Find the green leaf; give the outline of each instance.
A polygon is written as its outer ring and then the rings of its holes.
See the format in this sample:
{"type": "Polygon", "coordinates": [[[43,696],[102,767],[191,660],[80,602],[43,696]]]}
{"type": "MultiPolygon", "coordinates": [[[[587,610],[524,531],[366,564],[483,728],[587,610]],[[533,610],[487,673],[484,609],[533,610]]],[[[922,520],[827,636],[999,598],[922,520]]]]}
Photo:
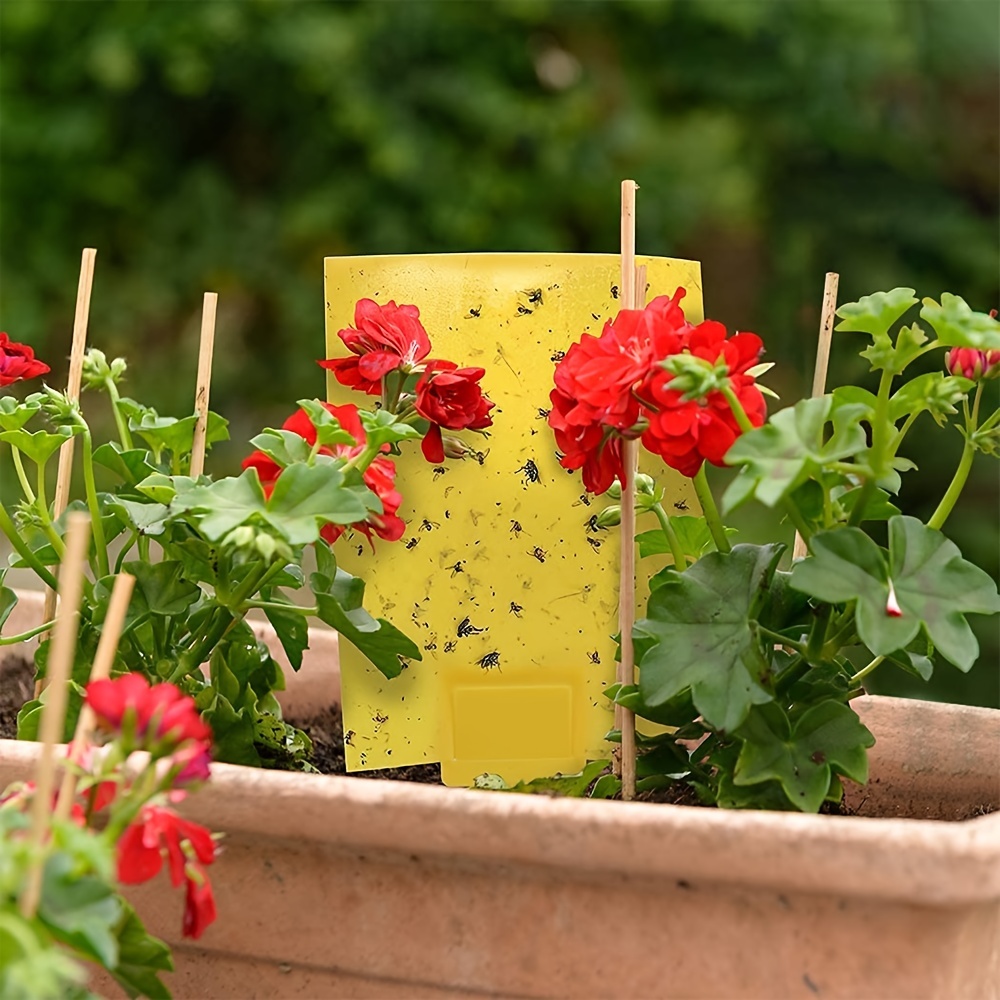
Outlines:
{"type": "Polygon", "coordinates": [[[595,760],[587,763],[580,772],[569,775],[557,774],[553,776],[536,778],[529,781],[522,781],[501,790],[529,794],[557,795],[563,797],[584,797],[595,780],[607,770],[608,764],[606,760],[595,760]]]}
{"type": "Polygon", "coordinates": [[[317,602],[318,616],[354,645],[388,678],[396,677],[403,668],[402,658],[420,660],[421,654],[417,645],[389,622],[383,619],[376,620],[361,607],[347,611],[332,592],[332,581],[320,574],[312,574],[311,583],[317,602]]]}
{"type": "Polygon", "coordinates": [[[610,773],[600,776],[594,784],[588,796],[592,799],[613,799],[621,790],[621,779],[610,773]]]}
{"type": "Polygon", "coordinates": [[[832,699],[812,706],[792,723],[778,704],[755,707],[736,734],[743,744],[734,773],[734,784],[747,786],[773,780],[779,781],[790,802],[803,812],[817,812],[830,790],[832,772],[863,784],[868,778],[867,748],[874,745],[875,739],[850,707],[832,699]]]}
{"type": "Polygon", "coordinates": [[[751,706],[771,700],[756,678],[764,667],[756,647],[752,622],[763,604],[784,545],[755,546],[737,544],[730,553],[711,553],[682,573],[668,570],[664,585],[650,595],[646,618],[636,623],[635,632],[656,642],[643,653],[639,665],[641,694],[647,704],[656,708],[690,687],[695,706],[714,728],[729,732],[741,724],[751,706]]]}
{"type": "Polygon", "coordinates": [[[267,504],[255,469],[249,468],[238,477],[229,477],[218,480],[208,485],[200,485],[177,490],[176,494],[170,502],[171,513],[194,513],[200,531],[211,541],[218,542],[234,528],[238,527],[255,515],[266,517],[267,504]]]}
{"type": "Polygon", "coordinates": [[[13,396],[4,395],[0,397],[0,430],[7,431],[15,431],[25,426],[40,409],[40,405],[37,399],[29,398],[20,402],[13,396]]]}
{"type": "Polygon", "coordinates": [[[186,476],[169,476],[159,473],[153,473],[135,485],[137,491],[160,503],[169,504],[179,495],[185,493],[198,486],[198,481],[186,476]]]}
{"type": "Polygon", "coordinates": [[[148,536],[157,536],[162,534],[165,528],[165,523],[170,514],[169,506],[160,503],[135,501],[118,497],[112,495],[107,504],[108,508],[118,516],[120,520],[133,529],[148,536]]]}
{"type": "Polygon", "coordinates": [[[135,449],[125,450],[116,442],[108,442],[99,446],[93,453],[94,462],[112,471],[128,484],[134,486],[155,473],[155,468],[148,462],[149,454],[145,449],[135,449]]]}
{"type": "Polygon", "coordinates": [[[130,622],[150,614],[166,617],[184,616],[203,594],[197,585],[184,578],[182,562],[173,560],[166,560],[155,563],[136,561],[125,562],[123,569],[137,579],[128,611],[128,618],[130,622]]]}
{"type": "Polygon", "coordinates": [[[41,901],[38,914],[43,923],[59,938],[106,968],[114,968],[118,959],[118,949],[114,929],[121,915],[121,903],[111,886],[95,876],[79,873],[75,860],[67,854],[58,852],[49,856],[44,868],[41,901]]]}
{"type": "MultiPolygon", "coordinates": [[[[145,440],[158,460],[163,449],[168,449],[176,458],[191,453],[194,430],[198,416],[194,414],[183,418],[159,417],[153,410],[147,410],[137,419],[133,416],[129,421],[129,428],[145,440]]],[[[228,439],[228,421],[215,413],[209,411],[206,429],[206,445],[210,446],[215,443],[228,439]]]]}
{"type": "Polygon", "coordinates": [[[889,330],[917,301],[914,289],[900,287],[888,292],[878,292],[863,297],[856,302],[847,303],[838,308],[837,315],[842,321],[836,326],[836,331],[852,331],[872,334],[877,343],[882,336],[886,338],[889,330]]]}
{"type": "MultiPolygon", "coordinates": [[[[886,491],[877,488],[871,492],[866,504],[862,520],[886,520],[901,513],[900,509],[890,501],[890,496],[886,491]]],[[[847,518],[852,514],[857,501],[863,493],[861,486],[846,490],[842,487],[836,487],[831,492],[831,497],[840,503],[847,518]]]]}
{"type": "Polygon", "coordinates": [[[942,293],[940,304],[929,298],[924,298],[920,314],[934,329],[941,344],[948,346],[968,347],[980,350],[1000,350],[1000,322],[987,314],[973,311],[961,297],[948,293],[942,293]]]}
{"type": "MultiPolygon", "coordinates": [[[[360,491],[343,487],[344,476],[340,469],[330,463],[313,467],[297,464],[285,469],[278,481],[266,506],[266,518],[292,545],[312,543],[318,538],[321,527],[326,523],[349,524],[366,520],[370,507],[361,498],[360,491]]],[[[375,495],[365,488],[364,492],[375,495]]]]}
{"type": "Polygon", "coordinates": [[[298,405],[303,409],[316,429],[318,442],[323,446],[328,446],[338,444],[353,446],[357,444],[355,437],[342,427],[338,419],[326,409],[319,400],[311,399],[298,400],[298,405]]]}
{"type": "MultiPolygon", "coordinates": [[[[308,624],[304,615],[296,611],[281,611],[269,606],[265,611],[265,615],[273,627],[293,669],[297,671],[301,667],[303,651],[309,646],[308,624]]],[[[273,595],[270,603],[286,603],[277,601],[273,595]]],[[[289,607],[296,606],[288,601],[289,607]]]]}
{"type": "Polygon", "coordinates": [[[31,433],[23,429],[3,431],[0,435],[0,440],[17,448],[32,461],[38,465],[44,465],[48,460],[74,434],[74,428],[68,427],[61,427],[58,432],[53,434],[41,430],[31,433]]]}
{"type": "Polygon", "coordinates": [[[873,344],[859,354],[869,360],[872,371],[883,370],[899,375],[921,352],[922,347],[928,339],[923,331],[916,323],[909,327],[903,326],[898,333],[895,346],[889,336],[876,336],[873,344]]]}
{"type": "Polygon", "coordinates": [[[161,940],[149,934],[134,910],[128,903],[123,903],[123,913],[115,932],[118,944],[118,963],[111,971],[115,979],[131,997],[144,996],[152,1000],[170,1000],[170,992],[156,973],[162,971],[173,971],[174,967],[170,948],[161,940]]]}
{"type": "Polygon", "coordinates": [[[250,443],[284,468],[297,462],[304,462],[310,457],[311,447],[305,439],[300,435],[288,430],[267,428],[261,433],[251,439],[250,443]]]}
{"type": "Polygon", "coordinates": [[[955,404],[965,397],[969,390],[975,385],[973,381],[960,376],[949,376],[942,372],[932,372],[915,377],[903,385],[890,399],[889,417],[894,424],[906,416],[928,411],[939,425],[945,426],[948,416],[956,414],[955,404]]]}
{"type": "Polygon", "coordinates": [[[638,685],[627,685],[613,684],[604,690],[603,694],[616,704],[621,705],[639,717],[663,726],[678,727],[685,725],[697,718],[698,713],[693,704],[689,690],[685,690],[662,704],[655,706],[649,706],[643,698],[638,685]]]}
{"type": "Polygon", "coordinates": [[[889,557],[857,527],[819,533],[811,540],[813,555],[795,565],[792,572],[792,586],[823,601],[834,603],[857,601],[855,619],[859,637],[875,655],[888,655],[904,648],[924,629],[940,653],[963,671],[970,669],[978,654],[978,643],[964,616],[969,613],[993,614],[1000,610],[1000,601],[994,581],[981,569],[963,559],[958,548],[941,533],[908,516],[896,516],[889,521],[889,557]],[[887,613],[890,577],[902,615],[897,617],[887,613]]]}
{"type": "MultiPolygon", "coordinates": [[[[715,547],[710,531],[704,518],[690,515],[670,516],[670,522],[676,535],[683,554],[690,560],[695,560],[715,547]]],[[[636,538],[640,558],[655,555],[672,555],[663,529],[654,529],[639,534],[636,538]]],[[[738,534],[738,529],[726,527],[726,537],[738,534]]]]}
{"type": "Polygon", "coordinates": [[[839,402],[829,395],[802,401],[773,415],[763,427],[744,434],[735,442],[726,455],[727,464],[745,466],[727,491],[722,505],[727,512],[751,495],[766,506],[773,507],[809,477],[817,475],[827,462],[839,461],[867,450],[866,435],[859,422],[865,413],[861,405],[839,402]],[[825,427],[832,420],[833,432],[827,441],[825,427]]]}
{"type": "Polygon", "coordinates": [[[368,447],[380,447],[385,444],[395,444],[405,440],[417,439],[423,436],[419,429],[406,423],[401,423],[395,415],[385,410],[380,409],[373,411],[363,410],[359,411],[359,416],[366,435],[368,447]]]}
{"type": "Polygon", "coordinates": [[[3,585],[3,581],[7,571],[5,570],[0,570],[0,630],[2,630],[4,624],[18,602],[18,598],[15,591],[3,585]]]}
{"type": "Polygon", "coordinates": [[[261,760],[255,746],[254,711],[246,707],[236,711],[233,706],[224,696],[210,688],[206,688],[212,693],[209,705],[202,709],[204,719],[211,726],[213,734],[213,759],[221,762],[247,765],[257,767],[261,766],[261,760]]]}

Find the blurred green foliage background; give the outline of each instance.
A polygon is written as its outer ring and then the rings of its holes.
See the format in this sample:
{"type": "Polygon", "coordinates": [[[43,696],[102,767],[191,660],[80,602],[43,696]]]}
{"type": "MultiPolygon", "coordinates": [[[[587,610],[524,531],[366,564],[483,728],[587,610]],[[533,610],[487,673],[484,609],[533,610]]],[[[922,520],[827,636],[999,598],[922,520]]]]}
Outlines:
{"type": "MultiPolygon", "coordinates": [[[[708,313],[732,326],[761,333],[779,367],[768,380],[790,402],[809,389],[824,272],[841,272],[840,301],[903,284],[932,297],[950,289],[982,311],[998,305],[998,63],[1000,24],[993,0],[589,0],[498,0],[366,2],[3,2],[0,20],[0,325],[53,364],[55,385],[64,379],[81,247],[98,247],[90,342],[132,361],[128,392],[170,414],[191,409],[202,292],[221,293],[212,406],[231,420],[234,443],[212,456],[216,471],[233,470],[250,434],[288,414],[295,398],[321,393],[323,255],[488,250],[615,252],[618,244],[618,184],[626,176],[639,182],[639,251],[701,259],[708,313]]],[[[998,575],[997,469],[980,456],[962,505],[947,527],[965,553],[998,575]]],[[[927,516],[958,460],[959,434],[925,425],[912,456],[922,468],[903,487],[906,511],[927,516]]],[[[980,621],[983,660],[968,678],[942,667],[931,695],[998,705],[997,624],[980,621]]],[[[854,334],[836,341],[830,384],[868,379],[854,334]]],[[[879,671],[875,686],[910,691],[908,680],[879,671]]]]}

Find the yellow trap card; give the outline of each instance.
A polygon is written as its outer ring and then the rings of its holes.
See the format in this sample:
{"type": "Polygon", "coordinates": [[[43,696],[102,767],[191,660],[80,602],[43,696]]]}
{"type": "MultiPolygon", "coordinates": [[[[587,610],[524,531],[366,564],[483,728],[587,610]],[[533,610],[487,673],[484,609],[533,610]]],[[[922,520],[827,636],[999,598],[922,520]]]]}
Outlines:
{"type": "MultiPolygon", "coordinates": [[[[560,468],[546,417],[555,363],[583,332],[599,335],[606,320],[617,315],[620,259],[617,255],[480,254],[325,259],[327,358],[348,355],[337,331],[353,324],[355,302],[362,298],[416,305],[433,346],[429,356],[487,369],[481,386],[495,405],[488,437],[467,431],[460,434],[478,456],[431,467],[415,442],[404,442],[402,457],[395,458],[406,535],[394,544],[376,539],[374,556],[362,535],[348,535],[335,547],[342,566],[367,581],[366,608],[394,623],[418,643],[424,660],[410,662],[399,677],[388,680],[348,643],[341,643],[342,699],[349,771],[440,761],[445,784],[468,785],[482,772],[499,773],[507,783],[581,769],[586,760],[610,755],[604,736],[613,725],[613,709],[601,691],[614,680],[619,550],[618,529],[600,530],[593,519],[609,500],[585,495],[579,473],[560,468]]],[[[636,262],[647,266],[648,299],[685,286],[684,310],[691,322],[702,320],[700,265],[692,261],[641,257],[636,262]]],[[[659,464],[655,471],[669,504],[696,507],[689,481],[659,464]]],[[[329,374],[329,401],[370,406],[374,400],[337,384],[329,374]]]]}

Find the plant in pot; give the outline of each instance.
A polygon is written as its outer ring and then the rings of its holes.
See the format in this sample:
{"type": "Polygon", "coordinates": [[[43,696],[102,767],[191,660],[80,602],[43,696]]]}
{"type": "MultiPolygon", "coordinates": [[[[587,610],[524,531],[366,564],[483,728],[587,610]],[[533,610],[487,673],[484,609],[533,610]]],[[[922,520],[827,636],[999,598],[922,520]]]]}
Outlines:
{"type": "MultiPolygon", "coordinates": [[[[872,750],[872,802],[884,801],[889,784],[914,801],[928,804],[935,821],[816,816],[793,812],[675,808],[496,794],[218,766],[210,793],[185,804],[189,818],[227,831],[226,876],[215,878],[220,920],[198,949],[177,942],[176,991],[224,996],[402,996],[462,993],[541,996],[762,996],[970,996],[991,980],[1000,887],[997,882],[997,816],[956,823],[938,822],[962,796],[983,803],[993,794],[984,749],[997,734],[996,714],[970,709],[939,711],[933,706],[862,699],[858,711],[879,740],[872,750]],[[693,907],[713,930],[711,959],[689,931],[693,907]],[[301,921],[302,912],[336,912],[336,921],[301,921]]],[[[585,262],[573,259],[545,275],[544,308],[558,309],[559,293],[582,299],[578,279],[585,262]]],[[[511,323],[528,322],[539,280],[524,280],[521,264],[490,284],[524,294],[509,311],[511,323]]],[[[384,261],[353,264],[368,282],[351,301],[389,287],[400,301],[425,301],[384,279],[384,261]]],[[[616,257],[595,268],[603,298],[583,302],[587,313],[606,313],[617,295],[616,257]]],[[[677,539],[687,561],[713,545],[709,532],[682,520],[672,522],[674,534],[702,532],[699,543],[677,539]]],[[[450,299],[469,309],[469,323],[491,316],[492,304],[461,287],[450,299]]],[[[156,930],[172,926],[167,909],[144,885],[134,894],[136,905],[157,904],[156,930]]],[[[433,282],[471,269],[460,259],[433,263],[433,282]]],[[[680,775],[691,771],[687,741],[661,770],[680,775]]],[[[15,747],[0,767],[22,768],[30,753],[15,747]]],[[[547,398],[526,400],[532,420],[547,398]]],[[[516,387],[521,359],[511,358],[511,384],[516,387]]],[[[525,497],[538,483],[517,484],[525,497]]],[[[399,275],[418,270],[403,260],[399,275]]],[[[545,441],[540,418],[534,440],[545,441]]],[[[519,462],[499,471],[511,478],[519,462]]],[[[657,498],[663,481],[646,495],[657,498]]]]}
{"type": "Polygon", "coordinates": [[[210,830],[182,818],[173,807],[210,775],[211,733],[191,699],[166,682],[150,686],[141,675],[131,674],[115,679],[99,679],[87,684],[84,703],[105,740],[91,746],[88,722],[78,728],[61,788],[46,805],[38,798],[51,791],[51,767],[40,766],[37,781],[12,783],[0,796],[0,993],[11,998],[89,996],[85,963],[104,970],[130,996],[171,997],[159,974],[173,970],[169,946],[148,933],[135,909],[123,898],[121,886],[143,883],[157,875],[167,858],[173,887],[186,886],[182,936],[196,940],[216,918],[215,901],[206,869],[216,859],[216,841],[210,830]]]}
{"type": "MultiPolygon", "coordinates": [[[[1000,373],[1000,323],[951,294],[922,301],[920,316],[933,333],[903,319],[918,303],[912,289],[899,288],[841,306],[837,330],[871,337],[862,355],[879,375],[878,392],[847,385],[767,415],[757,377],[773,366],[760,363],[764,344],[752,332],[729,336],[718,322],[687,323],[680,305],[683,292],[656,299],[642,310],[622,310],[599,337],[584,336],[556,366],[549,419],[566,468],[581,468],[587,491],[621,497],[626,442],[635,441],[692,480],[705,517],[664,509],[664,492],[649,475],[638,477],[634,511],[658,523],[637,536],[640,557],[663,556],[669,564],[651,576],[646,613],[632,631],[639,679],[607,690],[614,703],[661,729],[638,737],[638,789],[687,782],[704,802],[729,807],[816,810],[843,799],[843,778],[863,784],[868,778],[867,750],[876,740],[851,707],[869,673],[887,660],[925,679],[942,659],[966,672],[976,661],[979,646],[964,616],[1000,611],[996,584],[940,531],[956,505],[976,453],[998,454],[1000,419],[991,383],[1000,373]],[[900,450],[920,419],[955,423],[964,440],[959,466],[927,524],[903,514],[894,502],[905,472],[916,466],[900,450]],[[792,564],[783,563],[784,544],[732,544],[705,477],[708,463],[738,470],[721,501],[726,514],[753,499],[792,520],[804,551],[792,564]],[[935,352],[945,352],[942,369],[905,377],[935,352]],[[874,528],[883,545],[862,528],[874,528]]],[[[604,774],[589,791],[594,796],[612,795],[622,787],[618,778],[604,774]]],[[[600,513],[600,524],[619,524],[622,508],[616,503],[600,513]]]]}
{"type": "MultiPolygon", "coordinates": [[[[298,669],[309,643],[308,618],[318,618],[356,646],[385,677],[396,677],[409,661],[421,659],[419,647],[385,619],[374,619],[363,607],[364,582],[339,567],[331,545],[349,529],[370,539],[398,540],[403,531],[392,453],[404,440],[421,439],[424,453],[436,463],[463,452],[461,442],[440,430],[489,427],[491,404],[477,387],[483,370],[461,369],[446,360],[425,361],[431,346],[414,307],[359,302],[355,335],[367,348],[349,377],[377,392],[385,373],[398,378],[391,397],[373,410],[306,399],[282,427],[257,434],[241,476],[216,479],[189,471],[198,417],[170,418],[119,394],[127,363],[91,348],[82,359],[82,386],[107,395],[118,438],[97,445],[78,402],[48,387],[20,401],[9,395],[0,399],[0,443],[9,449],[22,496],[15,510],[0,512],[0,526],[14,550],[13,565],[31,569],[49,587],[64,552],[67,517],[75,508],[89,511],[94,527],[74,678],[77,686],[85,680],[111,596],[113,574],[123,569],[137,579],[118,650],[114,670],[172,682],[191,695],[214,732],[216,758],[224,762],[309,770],[309,737],[284,721],[275,694],[286,684],[280,667],[245,619],[252,608],[264,612],[293,669],[298,669]],[[66,441],[81,438],[85,494],[57,518],[47,498],[47,466],[66,441]],[[315,552],[316,571],[309,576],[310,603],[296,602],[290,594],[307,586],[302,564],[308,548],[315,552]],[[97,489],[97,469],[115,482],[109,490],[97,489]],[[472,410],[455,412],[455,399],[472,410]],[[33,429],[44,419],[50,429],[33,429]]],[[[10,382],[48,371],[25,347],[4,342],[10,382]]],[[[44,695],[27,702],[18,716],[18,737],[36,739],[44,695]]],[[[17,595],[0,578],[0,627],[16,605],[17,595]]],[[[205,444],[226,437],[225,420],[209,413],[205,444]]],[[[39,677],[44,679],[50,644],[46,638],[34,655],[39,677]]],[[[51,627],[48,622],[0,641],[13,645],[51,627]]],[[[81,703],[75,691],[66,725],[71,730],[81,703]]]]}

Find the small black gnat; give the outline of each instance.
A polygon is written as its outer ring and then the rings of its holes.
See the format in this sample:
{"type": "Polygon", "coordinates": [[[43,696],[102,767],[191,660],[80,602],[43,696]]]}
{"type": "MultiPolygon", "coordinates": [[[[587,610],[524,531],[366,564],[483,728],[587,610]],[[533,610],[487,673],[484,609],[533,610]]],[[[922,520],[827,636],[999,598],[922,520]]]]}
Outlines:
{"type": "Polygon", "coordinates": [[[407,540],[405,545],[405,549],[410,550],[416,547],[419,543],[419,538],[415,536],[407,540]]]}
{"type": "Polygon", "coordinates": [[[500,656],[499,651],[491,651],[477,661],[477,665],[487,671],[494,668],[499,669],[500,665],[500,656]]]}
{"type": "Polygon", "coordinates": [[[520,618],[520,613],[525,609],[520,605],[512,601],[509,607],[509,613],[513,614],[516,617],[520,618]]]}
{"type": "Polygon", "coordinates": [[[527,553],[536,559],[541,563],[545,562],[547,554],[545,550],[538,546],[531,550],[527,553]]]}
{"type": "Polygon", "coordinates": [[[523,466],[516,470],[516,474],[523,475],[525,484],[538,483],[541,481],[540,473],[536,464],[532,459],[528,459],[523,466]]]}
{"type": "Polygon", "coordinates": [[[550,361],[554,362],[558,362],[564,359],[566,355],[566,352],[562,350],[555,350],[551,356],[550,361]]]}
{"type": "Polygon", "coordinates": [[[482,628],[472,625],[469,617],[467,616],[459,623],[456,634],[460,637],[466,637],[482,633],[488,630],[486,627],[482,628]]]}

